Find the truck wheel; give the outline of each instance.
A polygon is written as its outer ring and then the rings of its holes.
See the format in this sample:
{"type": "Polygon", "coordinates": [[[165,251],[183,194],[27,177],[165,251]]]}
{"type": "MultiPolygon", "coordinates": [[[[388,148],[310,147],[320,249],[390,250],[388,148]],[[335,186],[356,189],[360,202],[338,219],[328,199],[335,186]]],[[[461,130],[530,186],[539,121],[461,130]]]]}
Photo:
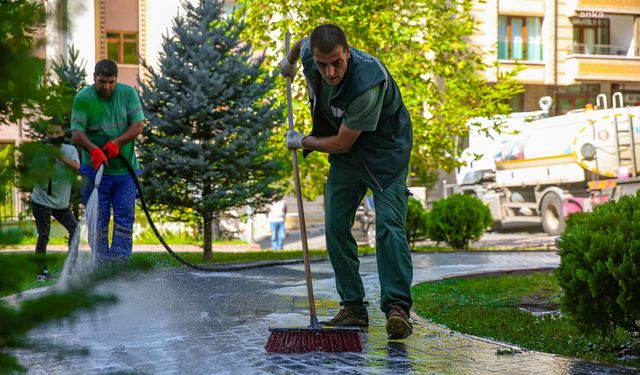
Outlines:
{"type": "Polygon", "coordinates": [[[564,231],[565,225],[562,202],[561,198],[555,193],[547,193],[543,199],[541,205],[541,216],[542,226],[545,232],[550,235],[559,235],[564,231]]]}

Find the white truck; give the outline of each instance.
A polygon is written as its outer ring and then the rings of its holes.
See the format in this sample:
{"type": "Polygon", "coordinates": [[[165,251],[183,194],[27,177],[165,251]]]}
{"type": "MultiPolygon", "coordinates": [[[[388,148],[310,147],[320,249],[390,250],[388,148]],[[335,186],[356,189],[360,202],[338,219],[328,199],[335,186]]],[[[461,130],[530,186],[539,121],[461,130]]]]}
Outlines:
{"type": "MultiPolygon", "coordinates": [[[[545,116],[551,105],[551,98],[547,97],[541,99],[542,112],[516,113],[504,119],[503,132],[499,133],[491,130],[486,133],[474,131],[470,134],[469,147],[463,153],[464,166],[457,172],[458,188],[462,193],[475,195],[490,206],[496,228],[541,224],[546,233],[556,235],[563,231],[566,218],[571,213],[590,210],[593,206],[624,194],[632,194],[640,188],[639,168],[640,160],[640,106],[622,107],[622,93],[614,93],[612,107],[608,108],[606,95],[600,94],[597,98],[597,109],[574,110],[564,115],[550,117],[545,116]]],[[[486,127],[492,127],[493,121],[485,120],[486,127]]]]}

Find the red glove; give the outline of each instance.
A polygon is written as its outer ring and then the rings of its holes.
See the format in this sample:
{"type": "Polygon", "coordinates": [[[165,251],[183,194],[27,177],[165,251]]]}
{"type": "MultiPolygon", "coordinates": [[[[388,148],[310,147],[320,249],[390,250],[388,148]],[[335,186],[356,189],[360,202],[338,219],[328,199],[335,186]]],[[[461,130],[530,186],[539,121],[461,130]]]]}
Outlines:
{"type": "Polygon", "coordinates": [[[105,150],[108,157],[109,158],[117,157],[119,153],[119,150],[120,146],[119,146],[112,141],[108,141],[101,150],[105,150]]]}
{"type": "Polygon", "coordinates": [[[91,156],[91,162],[94,167],[94,170],[97,171],[99,167],[102,163],[104,163],[108,166],[107,158],[101,149],[96,147],[95,149],[91,150],[90,154],[91,156]]]}

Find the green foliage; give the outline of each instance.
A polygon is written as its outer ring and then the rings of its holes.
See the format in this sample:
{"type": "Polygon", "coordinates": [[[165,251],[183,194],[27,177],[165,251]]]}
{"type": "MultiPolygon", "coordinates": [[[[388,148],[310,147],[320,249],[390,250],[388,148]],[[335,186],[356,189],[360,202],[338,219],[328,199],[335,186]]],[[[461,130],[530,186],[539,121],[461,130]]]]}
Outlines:
{"type": "Polygon", "coordinates": [[[455,249],[468,249],[470,241],[479,239],[486,230],[492,223],[492,218],[489,208],[478,199],[469,195],[455,194],[445,199],[434,202],[433,207],[428,216],[428,227],[427,231],[431,239],[437,241],[444,241],[455,249]]]}
{"type": "Polygon", "coordinates": [[[173,36],[164,38],[159,71],[145,64],[150,80],[141,82],[142,100],[148,120],[144,130],[146,141],[140,149],[140,158],[143,165],[143,184],[145,197],[154,209],[176,214],[181,221],[200,217],[204,230],[204,246],[205,258],[211,253],[212,224],[220,214],[227,210],[247,205],[258,207],[265,205],[280,192],[275,184],[280,178],[280,165],[271,156],[271,150],[267,141],[279,120],[280,108],[275,107],[269,92],[272,88],[274,76],[262,68],[262,59],[255,57],[250,43],[242,42],[239,37],[245,25],[230,18],[222,18],[222,2],[200,1],[195,5],[184,1],[184,11],[174,18],[173,36]]]}
{"type": "Polygon", "coordinates": [[[59,56],[57,60],[52,63],[53,71],[57,77],[57,80],[50,76],[42,89],[43,94],[38,107],[38,118],[30,123],[29,133],[31,138],[39,140],[45,137],[48,124],[61,125],[65,131],[65,143],[71,143],[70,132],[69,133],[73,100],[77,92],[86,85],[86,70],[85,72],[86,61],[79,59],[79,53],[72,44],[67,51],[68,56],[59,56]]]}
{"type": "Polygon", "coordinates": [[[408,208],[405,228],[408,241],[411,249],[414,249],[416,242],[425,239],[427,234],[427,227],[428,213],[422,205],[419,200],[410,197],[408,200],[408,208]]]}
{"type": "MultiPolygon", "coordinates": [[[[166,242],[170,244],[192,244],[194,245],[201,244],[203,239],[197,232],[193,234],[185,231],[180,231],[178,232],[170,230],[165,230],[158,228],[161,235],[166,242]]],[[[161,244],[150,226],[143,226],[144,230],[139,234],[135,236],[134,241],[137,244],[161,244]]]]}
{"type": "MultiPolygon", "coordinates": [[[[79,59],[79,52],[72,44],[68,49],[66,57],[61,55],[52,65],[57,81],[50,76],[42,89],[43,94],[39,104],[37,118],[29,123],[29,135],[32,139],[39,140],[45,139],[48,124],[61,125],[65,131],[65,143],[72,144],[70,128],[71,124],[71,113],[73,100],[77,92],[87,84],[85,67],[87,62],[79,59]]],[[[64,177],[71,179],[75,184],[70,197],[70,205],[74,213],[79,213],[82,202],[80,194],[80,180],[75,172],[65,168],[69,175],[64,177]]]]}
{"type": "Polygon", "coordinates": [[[59,147],[50,145],[40,142],[24,142],[18,147],[19,155],[16,168],[18,175],[18,179],[16,183],[19,188],[25,192],[29,192],[33,190],[34,186],[38,185],[46,187],[49,179],[67,179],[73,181],[77,179],[77,175],[72,169],[66,168],[60,170],[55,168],[56,159],[62,157],[62,153],[59,147]]]}
{"type": "Polygon", "coordinates": [[[44,61],[35,55],[36,45],[43,41],[35,39],[37,29],[44,25],[45,15],[43,2],[25,0],[0,1],[0,54],[0,78],[0,123],[17,120],[22,117],[25,107],[33,107],[38,101],[40,84],[44,70],[44,61]]]}
{"type": "MultiPolygon", "coordinates": [[[[85,310],[92,309],[99,305],[110,304],[116,302],[113,296],[96,294],[91,291],[100,282],[120,274],[124,271],[130,269],[148,269],[152,266],[148,261],[133,260],[130,267],[125,265],[115,264],[88,275],[75,283],[71,283],[66,290],[58,289],[24,300],[20,300],[14,304],[5,299],[0,299],[0,369],[0,373],[16,372],[25,370],[10,352],[16,349],[33,350],[39,350],[27,341],[25,337],[30,330],[42,325],[65,318],[73,317],[73,313],[79,310],[85,310]]],[[[38,269],[38,263],[35,254],[0,254],[0,297],[23,290],[23,286],[27,284],[29,279],[33,280],[38,269]]],[[[57,348],[63,352],[72,348],[57,348]]]]}
{"type": "Polygon", "coordinates": [[[11,245],[15,245],[22,244],[25,239],[30,237],[36,240],[37,236],[36,232],[33,228],[15,227],[14,228],[0,229],[0,247],[11,245]]]}
{"type": "Polygon", "coordinates": [[[591,213],[574,214],[570,216],[565,230],[557,244],[561,262],[557,272],[559,282],[564,291],[561,308],[570,317],[585,331],[610,331],[618,327],[636,331],[640,331],[640,252],[640,192],[633,196],[623,196],[617,201],[612,201],[596,207],[591,213]]]}
{"type": "Polygon", "coordinates": [[[7,145],[0,145],[0,205],[2,204],[11,198],[11,191],[14,179],[15,161],[15,146],[11,144],[7,145]]]}
{"type": "MultiPolygon", "coordinates": [[[[336,0],[241,0],[238,15],[247,21],[246,36],[258,47],[273,51],[266,61],[275,68],[284,56],[284,31],[292,31],[292,42],[309,35],[316,26],[328,22],[336,24],[344,30],[350,44],[376,56],[385,64],[397,82],[412,120],[414,132],[414,146],[411,164],[414,177],[428,179],[433,176],[430,171],[438,169],[452,170],[458,163],[455,157],[462,151],[458,144],[468,133],[468,120],[480,116],[488,117],[511,112],[507,101],[515,94],[522,91],[522,86],[513,79],[515,72],[501,74],[495,84],[488,84],[483,75],[491,67],[482,62],[483,53],[472,46],[469,40],[476,24],[470,13],[474,0],[442,0],[424,1],[402,0],[369,0],[348,2],[336,0]]],[[[307,159],[300,160],[304,195],[310,199],[323,193],[328,166],[326,156],[313,152],[307,159]]],[[[305,83],[301,73],[293,82],[294,110],[297,130],[307,133],[312,129],[305,83]]],[[[271,139],[280,160],[290,160],[290,151],[285,148],[282,135],[287,129],[283,122],[271,139]]],[[[277,89],[282,104],[285,100],[285,79],[279,79],[277,89]]]]}
{"type": "Polygon", "coordinates": [[[538,273],[529,275],[508,275],[477,277],[466,279],[451,279],[420,284],[412,288],[414,299],[414,309],[418,315],[444,325],[455,331],[509,343],[531,350],[581,358],[640,367],[640,360],[622,361],[617,358],[620,352],[637,353],[640,348],[640,342],[630,333],[619,329],[607,335],[586,335],[580,332],[570,319],[560,314],[535,315],[520,308],[530,307],[552,312],[557,310],[561,291],[556,279],[552,273],[538,273]]]}

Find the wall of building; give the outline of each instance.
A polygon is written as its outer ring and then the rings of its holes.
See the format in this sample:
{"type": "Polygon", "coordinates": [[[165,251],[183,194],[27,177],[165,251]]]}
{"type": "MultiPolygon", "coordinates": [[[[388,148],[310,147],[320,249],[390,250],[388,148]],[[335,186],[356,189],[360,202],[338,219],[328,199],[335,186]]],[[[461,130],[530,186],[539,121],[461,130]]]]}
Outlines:
{"type": "Polygon", "coordinates": [[[548,87],[544,85],[525,85],[524,100],[524,112],[539,111],[540,107],[538,103],[539,99],[544,96],[550,95],[548,87]]]}
{"type": "Polygon", "coordinates": [[[158,68],[158,61],[161,50],[162,39],[163,35],[167,35],[171,30],[173,18],[177,15],[180,8],[180,0],[147,0],[146,25],[146,51],[143,58],[155,68],[158,68]]]}
{"type": "Polygon", "coordinates": [[[138,0],[109,0],[105,2],[105,29],[109,30],[128,31],[137,32],[139,28],[138,19],[138,0]]]}
{"type": "MultiPolygon", "coordinates": [[[[61,55],[66,55],[69,46],[73,45],[75,49],[79,52],[79,60],[86,62],[86,70],[88,77],[91,77],[95,63],[95,55],[96,51],[95,44],[95,14],[94,1],[72,0],[68,0],[68,13],[70,16],[70,27],[67,33],[60,33],[59,25],[57,25],[53,19],[47,19],[46,32],[47,36],[46,57],[49,68],[52,61],[58,60],[61,55]]],[[[61,0],[48,0],[46,9],[51,10],[56,9],[61,0]]]]}

